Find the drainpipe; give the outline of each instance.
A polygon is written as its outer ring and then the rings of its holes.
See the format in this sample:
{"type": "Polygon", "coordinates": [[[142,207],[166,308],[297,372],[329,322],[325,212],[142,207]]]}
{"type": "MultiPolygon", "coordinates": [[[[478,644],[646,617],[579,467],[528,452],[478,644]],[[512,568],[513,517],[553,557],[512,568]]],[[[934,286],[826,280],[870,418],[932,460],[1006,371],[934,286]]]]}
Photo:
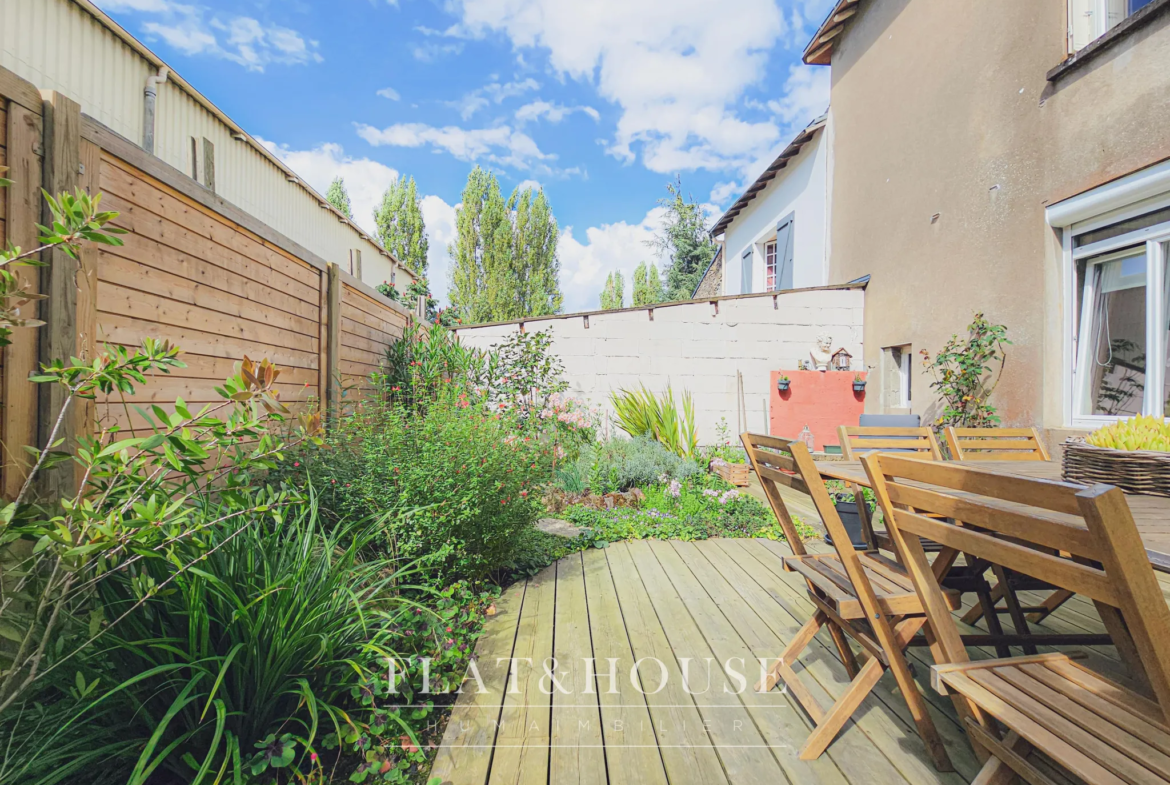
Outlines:
{"type": "Polygon", "coordinates": [[[154,154],[156,105],[158,85],[167,81],[169,73],[169,68],[164,66],[160,68],[157,75],[148,76],[145,82],[144,93],[144,112],[142,146],[147,153],[154,154]]]}

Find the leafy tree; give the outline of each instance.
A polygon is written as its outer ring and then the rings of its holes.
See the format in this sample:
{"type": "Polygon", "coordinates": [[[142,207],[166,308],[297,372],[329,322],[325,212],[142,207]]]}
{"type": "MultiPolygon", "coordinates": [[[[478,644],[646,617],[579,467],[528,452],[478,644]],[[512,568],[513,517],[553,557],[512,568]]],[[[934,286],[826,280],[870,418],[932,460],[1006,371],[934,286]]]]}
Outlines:
{"type": "Polygon", "coordinates": [[[406,178],[400,177],[387,188],[374,215],[378,236],[383,246],[410,269],[424,277],[427,270],[428,239],[414,177],[406,178]]]}
{"type": "Polygon", "coordinates": [[[656,303],[665,301],[666,297],[659,275],[657,266],[651,264],[649,268],[647,284],[647,295],[649,303],[656,303]]]}
{"type": "Polygon", "coordinates": [[[661,234],[647,243],[667,264],[665,269],[666,281],[665,301],[690,299],[718,248],[707,231],[702,207],[691,197],[684,199],[680,177],[676,177],[676,182],[667,184],[669,197],[661,199],[659,203],[665,210],[661,234]]]}
{"type": "Polygon", "coordinates": [[[494,289],[497,300],[494,310],[497,318],[515,318],[553,314],[560,311],[563,299],[559,286],[559,261],[557,257],[558,226],[542,188],[534,193],[531,187],[521,191],[515,189],[506,204],[513,221],[513,249],[510,273],[502,284],[494,289]]]}
{"type": "Polygon", "coordinates": [[[543,190],[533,196],[531,189],[516,191],[505,201],[495,176],[477,166],[470,174],[456,216],[456,238],[448,249],[452,262],[450,289],[451,303],[469,324],[556,313],[561,308],[562,298],[558,282],[559,262],[555,251],[559,232],[543,190]]]}
{"type": "Polygon", "coordinates": [[[638,306],[649,305],[663,301],[664,297],[661,284],[656,266],[643,262],[638,265],[633,275],[632,306],[638,306]]]}
{"type": "Polygon", "coordinates": [[[329,187],[326,194],[326,199],[332,206],[338,210],[348,218],[352,220],[352,210],[350,200],[344,184],[344,179],[339,176],[334,178],[329,187]]]}
{"type": "Polygon", "coordinates": [[[615,271],[610,273],[607,278],[605,286],[601,294],[601,308],[605,310],[624,308],[624,280],[620,271],[615,271]]]}

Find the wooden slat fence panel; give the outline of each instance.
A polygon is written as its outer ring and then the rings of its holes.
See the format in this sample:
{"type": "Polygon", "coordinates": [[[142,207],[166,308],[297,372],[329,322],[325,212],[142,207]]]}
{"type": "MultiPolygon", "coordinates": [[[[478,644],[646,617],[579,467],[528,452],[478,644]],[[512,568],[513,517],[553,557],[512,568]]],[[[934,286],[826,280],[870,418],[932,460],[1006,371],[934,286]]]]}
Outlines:
{"type": "Polygon", "coordinates": [[[195,405],[221,401],[214,389],[245,355],[255,359],[268,358],[283,369],[277,386],[282,401],[300,407],[318,395],[320,356],[320,272],[315,266],[272,248],[240,226],[216,214],[125,161],[103,151],[100,180],[104,206],[121,213],[114,224],[128,231],[121,248],[103,248],[98,266],[98,335],[102,341],[132,346],[147,337],[167,338],[183,348],[188,366],[169,376],[160,374],[124,405],[120,399],[99,402],[100,425],[136,429],[146,424],[132,405],[159,404],[167,409],[179,397],[195,405]]]}
{"type": "Polygon", "coordinates": [[[371,374],[383,371],[387,348],[402,335],[410,316],[405,310],[346,273],[342,273],[339,367],[342,386],[347,389],[346,400],[362,399],[372,392],[371,374]]]}
{"type": "MultiPolygon", "coordinates": [[[[134,405],[157,404],[169,411],[178,397],[196,406],[221,400],[214,390],[244,356],[269,359],[283,370],[277,385],[281,399],[295,408],[320,400],[332,384],[350,387],[349,400],[366,396],[373,390],[368,375],[381,369],[387,347],[402,334],[412,314],[347,273],[329,276],[330,263],[230,204],[90,118],[82,116],[81,141],[62,142],[62,135],[52,136],[65,158],[77,157],[81,186],[103,192],[103,208],[120,213],[115,225],[126,230],[121,247],[88,248],[82,269],[95,271],[77,278],[76,302],[42,328],[18,332],[11,347],[0,348],[0,435],[5,445],[1,483],[4,497],[13,499],[24,477],[10,457],[23,455],[20,446],[38,441],[37,389],[26,378],[34,368],[40,342],[71,343],[86,357],[102,343],[134,347],[147,337],[169,340],[183,349],[186,367],[168,375],[158,374],[132,398],[102,398],[89,413],[101,426],[141,432],[148,425],[134,405]],[[331,277],[338,308],[329,310],[331,277]],[[330,335],[336,336],[336,352],[330,357],[330,335]],[[328,368],[338,370],[332,383],[328,368]]],[[[12,166],[19,186],[0,191],[0,241],[31,247],[41,215],[42,154],[49,137],[38,90],[0,67],[0,165],[12,166]]]]}

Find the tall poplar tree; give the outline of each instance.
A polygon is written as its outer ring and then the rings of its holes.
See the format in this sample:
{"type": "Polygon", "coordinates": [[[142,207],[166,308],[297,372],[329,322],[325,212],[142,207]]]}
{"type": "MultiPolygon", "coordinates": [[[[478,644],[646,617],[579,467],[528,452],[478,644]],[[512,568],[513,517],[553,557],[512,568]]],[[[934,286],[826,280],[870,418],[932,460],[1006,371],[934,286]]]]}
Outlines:
{"type": "Polygon", "coordinates": [[[326,200],[335,208],[348,218],[352,220],[352,210],[350,200],[344,184],[344,179],[339,176],[334,178],[329,187],[326,194],[326,200]]]}
{"type": "Polygon", "coordinates": [[[632,304],[635,307],[663,302],[664,298],[657,268],[654,264],[648,265],[642,261],[633,273],[632,304]]]}
{"type": "Polygon", "coordinates": [[[605,310],[618,309],[624,307],[624,280],[620,271],[614,271],[609,274],[601,294],[601,309],[605,310]]]}
{"type": "Polygon", "coordinates": [[[426,276],[428,260],[428,241],[415,181],[413,177],[407,178],[400,177],[389,186],[383,195],[381,204],[375,209],[374,216],[379,239],[384,247],[409,268],[421,276],[426,276]]]}
{"type": "Polygon", "coordinates": [[[450,294],[452,306],[458,309],[466,323],[506,320],[557,313],[563,303],[558,281],[559,263],[556,252],[559,230],[544,192],[516,191],[505,202],[495,176],[477,166],[470,174],[456,216],[456,237],[448,249],[452,259],[450,294]]]}

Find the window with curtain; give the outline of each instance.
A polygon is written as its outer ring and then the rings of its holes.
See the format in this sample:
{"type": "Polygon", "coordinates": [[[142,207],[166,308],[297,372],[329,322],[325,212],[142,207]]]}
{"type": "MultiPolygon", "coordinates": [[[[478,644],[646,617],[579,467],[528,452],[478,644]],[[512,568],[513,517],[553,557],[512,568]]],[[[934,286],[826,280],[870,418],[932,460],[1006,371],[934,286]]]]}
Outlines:
{"type": "Polygon", "coordinates": [[[1146,318],[1147,281],[1145,248],[1141,246],[1081,262],[1078,276],[1081,282],[1081,345],[1078,381],[1080,385],[1080,415],[1132,416],[1143,411],[1147,371],[1146,318]]]}
{"type": "Polygon", "coordinates": [[[1144,228],[1117,235],[1105,229],[1073,238],[1075,265],[1073,414],[1077,418],[1131,417],[1138,414],[1165,416],[1170,414],[1170,286],[1170,223],[1147,224],[1144,228]]]}

